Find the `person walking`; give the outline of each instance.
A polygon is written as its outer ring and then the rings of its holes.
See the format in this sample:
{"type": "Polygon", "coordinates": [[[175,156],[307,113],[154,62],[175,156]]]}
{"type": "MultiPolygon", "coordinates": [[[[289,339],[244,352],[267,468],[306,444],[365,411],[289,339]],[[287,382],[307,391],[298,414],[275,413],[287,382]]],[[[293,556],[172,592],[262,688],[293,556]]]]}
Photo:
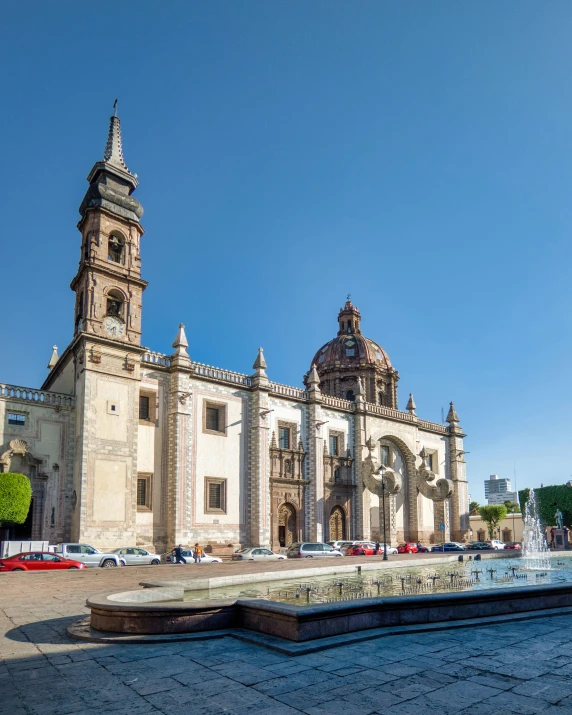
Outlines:
{"type": "Polygon", "coordinates": [[[375,542],[374,556],[379,554],[380,544],[379,542],[375,542]]]}
{"type": "Polygon", "coordinates": [[[186,564],[186,560],[183,555],[183,550],[181,544],[179,544],[174,550],[174,554],[176,559],[175,563],[177,564],[181,563],[186,564]]]}
{"type": "Polygon", "coordinates": [[[200,563],[203,554],[203,550],[201,546],[197,543],[196,542],[194,549],[194,554],[193,552],[195,563],[200,563]]]}

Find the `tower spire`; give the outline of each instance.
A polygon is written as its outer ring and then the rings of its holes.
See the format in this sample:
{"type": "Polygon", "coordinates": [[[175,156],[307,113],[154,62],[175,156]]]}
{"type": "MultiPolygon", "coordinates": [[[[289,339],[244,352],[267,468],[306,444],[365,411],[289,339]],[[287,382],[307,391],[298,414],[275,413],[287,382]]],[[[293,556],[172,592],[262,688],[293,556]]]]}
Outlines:
{"type": "Polygon", "coordinates": [[[120,120],[117,114],[117,98],[114,103],[114,113],[110,119],[110,124],[104,156],[104,162],[130,173],[125,163],[123,155],[120,120]]]}

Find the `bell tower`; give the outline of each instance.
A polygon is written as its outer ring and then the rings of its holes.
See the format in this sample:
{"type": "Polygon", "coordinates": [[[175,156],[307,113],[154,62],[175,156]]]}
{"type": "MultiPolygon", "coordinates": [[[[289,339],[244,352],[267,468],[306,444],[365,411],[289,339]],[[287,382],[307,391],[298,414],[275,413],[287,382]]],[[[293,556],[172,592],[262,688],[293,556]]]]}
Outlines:
{"type": "Polygon", "coordinates": [[[96,162],[87,177],[89,187],[79,209],[81,216],[78,227],[82,237],[81,251],[78,271],[70,285],[76,294],[74,324],[74,337],[84,334],[139,347],[141,341],[142,294],[147,284],[141,277],[140,241],[144,231],[140,223],[143,210],[141,205],[132,195],[138,184],[137,176],[129,171],[123,157],[120,121],[117,115],[115,101],[103,160],[96,162]]]}

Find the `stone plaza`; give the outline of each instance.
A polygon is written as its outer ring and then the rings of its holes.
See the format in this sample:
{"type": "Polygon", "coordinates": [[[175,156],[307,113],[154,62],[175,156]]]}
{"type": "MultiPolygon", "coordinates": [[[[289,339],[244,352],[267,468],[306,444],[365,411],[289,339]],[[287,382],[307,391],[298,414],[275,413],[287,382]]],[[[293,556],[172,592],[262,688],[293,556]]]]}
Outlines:
{"type": "MultiPolygon", "coordinates": [[[[149,713],[207,715],[218,713],[270,713],[274,715],[336,713],[382,714],[467,713],[481,715],[504,713],[572,713],[572,617],[564,611],[560,615],[516,621],[502,618],[489,625],[417,631],[372,638],[361,642],[347,643],[294,657],[228,636],[167,643],[133,644],[103,644],[71,640],[66,627],[86,616],[85,599],[95,593],[121,591],[134,588],[151,573],[167,579],[174,567],[164,566],[76,572],[2,575],[0,595],[1,642],[0,647],[0,715],[145,715],[149,713]]],[[[234,569],[231,563],[202,569],[234,569]]]]}

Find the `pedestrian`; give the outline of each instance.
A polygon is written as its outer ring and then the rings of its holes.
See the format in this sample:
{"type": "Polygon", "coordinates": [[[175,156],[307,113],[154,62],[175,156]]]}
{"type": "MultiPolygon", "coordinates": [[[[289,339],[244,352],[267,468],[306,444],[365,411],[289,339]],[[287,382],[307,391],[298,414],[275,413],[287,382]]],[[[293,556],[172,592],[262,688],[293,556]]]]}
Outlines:
{"type": "Polygon", "coordinates": [[[380,546],[379,542],[376,542],[375,545],[374,555],[378,555],[379,553],[380,546]]]}
{"type": "Polygon", "coordinates": [[[195,562],[196,563],[200,563],[203,554],[203,550],[201,546],[197,543],[196,543],[194,548],[194,552],[193,554],[195,562]]]}
{"type": "Polygon", "coordinates": [[[177,564],[181,563],[186,564],[186,560],[183,555],[183,551],[182,546],[180,543],[174,550],[174,554],[176,559],[177,564]]]}

